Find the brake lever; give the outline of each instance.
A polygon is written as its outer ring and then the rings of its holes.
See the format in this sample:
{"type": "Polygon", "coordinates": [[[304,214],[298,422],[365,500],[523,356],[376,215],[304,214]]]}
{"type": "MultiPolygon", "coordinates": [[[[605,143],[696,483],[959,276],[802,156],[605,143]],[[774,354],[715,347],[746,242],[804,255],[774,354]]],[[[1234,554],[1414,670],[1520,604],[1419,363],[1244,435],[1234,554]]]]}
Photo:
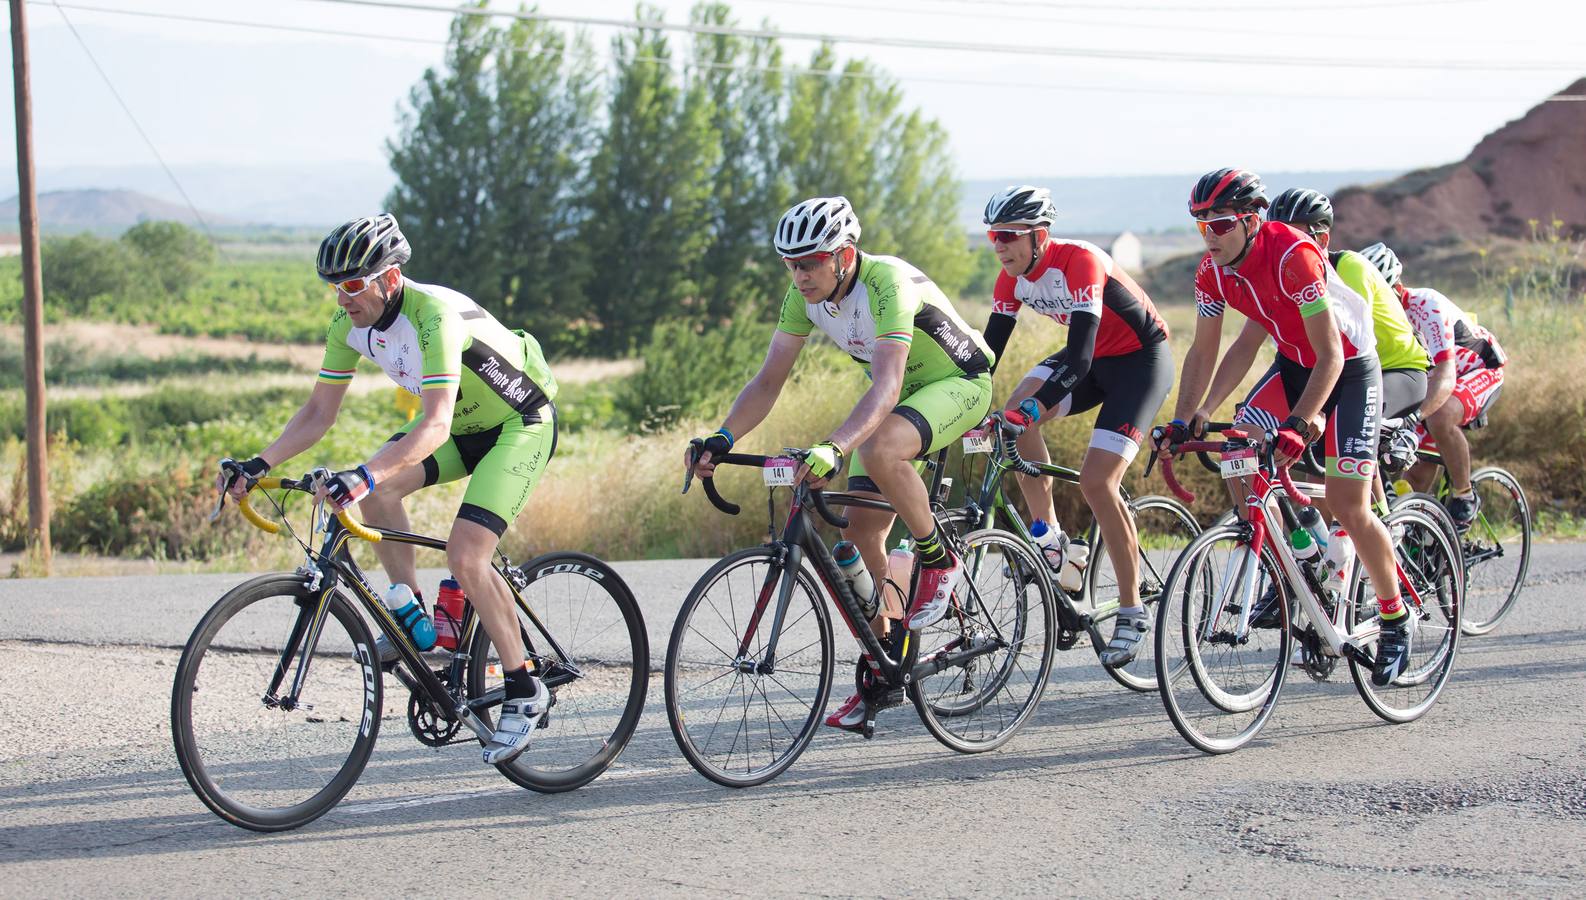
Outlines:
{"type": "Polygon", "coordinates": [[[694,468],[703,452],[703,441],[697,438],[690,440],[690,463],[685,472],[681,494],[685,495],[689,492],[694,476],[694,468]]]}

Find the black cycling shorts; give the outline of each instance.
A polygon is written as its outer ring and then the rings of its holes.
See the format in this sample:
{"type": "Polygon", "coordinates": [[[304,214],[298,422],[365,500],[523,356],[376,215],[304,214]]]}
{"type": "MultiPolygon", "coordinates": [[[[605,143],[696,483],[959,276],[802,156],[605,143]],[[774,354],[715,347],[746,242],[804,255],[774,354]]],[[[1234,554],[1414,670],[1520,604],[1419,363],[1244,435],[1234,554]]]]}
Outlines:
{"type": "MultiPolygon", "coordinates": [[[[1326,476],[1368,480],[1375,475],[1381,411],[1381,371],[1375,355],[1346,360],[1333,390],[1322,409],[1327,418],[1325,436],[1326,476]]],[[[1273,364],[1251,391],[1235,420],[1275,431],[1286,418],[1305,389],[1311,370],[1279,354],[1273,364]]]]}
{"type": "Polygon", "coordinates": [[[1057,382],[1055,373],[1063,371],[1068,351],[1064,348],[1034,367],[1025,377],[1046,381],[1034,395],[1044,410],[1056,408],[1055,416],[1067,416],[1087,411],[1100,405],[1089,446],[1109,451],[1132,461],[1172,387],[1174,376],[1173,360],[1166,341],[1159,341],[1127,354],[1095,359],[1088,373],[1068,391],[1057,382]]]}
{"type": "Polygon", "coordinates": [[[1424,369],[1411,368],[1385,370],[1381,372],[1382,418],[1387,419],[1399,418],[1417,409],[1425,401],[1428,383],[1427,373],[1424,369]]]}

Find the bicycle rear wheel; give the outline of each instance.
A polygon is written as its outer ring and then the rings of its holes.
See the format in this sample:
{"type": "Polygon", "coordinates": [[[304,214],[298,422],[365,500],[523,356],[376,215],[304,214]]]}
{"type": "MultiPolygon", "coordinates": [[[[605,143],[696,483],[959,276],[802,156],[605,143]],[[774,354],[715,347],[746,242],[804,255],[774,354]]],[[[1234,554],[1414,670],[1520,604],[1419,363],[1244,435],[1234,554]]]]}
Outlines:
{"type": "Polygon", "coordinates": [[[832,682],[833,636],[822,593],[806,570],[787,571],[779,552],[768,546],[738,550],[712,566],[691,590],[680,609],[671,635],[664,672],[665,698],[669,722],[678,746],[693,767],[708,779],[728,787],[746,787],[764,783],[785,771],[803,752],[819,727],[832,682]],[[781,586],[792,577],[790,601],[776,636],[776,658],[767,660],[781,586]],[[756,624],[745,653],[738,653],[752,622],[756,624]]]}
{"type": "Polygon", "coordinates": [[[1284,683],[1291,651],[1289,596],[1275,557],[1268,548],[1254,548],[1241,539],[1242,526],[1213,526],[1197,537],[1175,562],[1165,586],[1156,624],[1155,648],[1158,689],[1173,725],[1190,744],[1207,753],[1226,753],[1240,748],[1255,738],[1271,716],[1284,683]],[[1278,627],[1238,629],[1243,607],[1257,602],[1269,588],[1277,590],[1278,627]]]}
{"type": "MultiPolygon", "coordinates": [[[[1422,601],[1417,611],[1406,592],[1404,599],[1415,621],[1410,660],[1403,674],[1388,686],[1378,687],[1371,682],[1371,666],[1350,659],[1350,673],[1364,702],[1378,716],[1394,724],[1412,721],[1428,712],[1451,675],[1458,645],[1462,586],[1458,549],[1436,518],[1416,508],[1396,508],[1383,521],[1392,530],[1403,530],[1403,538],[1395,545],[1395,555],[1404,574],[1422,601]]],[[[1377,617],[1376,592],[1364,576],[1364,567],[1357,564],[1348,595],[1351,599],[1346,612],[1346,629],[1351,633],[1377,617]]]]}
{"type": "Polygon", "coordinates": [[[171,719],[174,748],[185,778],[199,798],[222,819],[244,828],[269,832],[300,827],[331,810],[355,783],[370,757],[380,726],[382,682],[372,651],[373,639],[362,617],[340,593],[309,592],[301,575],[281,573],[253,579],[227,592],[198,623],[178,662],[173,685],[171,719]],[[293,692],[299,673],[303,676],[300,690],[293,692]]]}
{"type": "Polygon", "coordinates": [[[1523,590],[1529,564],[1533,531],[1532,514],[1523,490],[1513,475],[1501,468],[1487,467],[1473,473],[1472,484],[1481,502],[1476,521],[1463,537],[1462,543],[1467,573],[1467,589],[1461,625],[1465,635],[1478,635],[1490,632],[1513,610],[1523,590]]]}
{"type": "Polygon", "coordinates": [[[934,660],[951,662],[942,669],[913,681],[909,692],[924,725],[943,745],[964,753],[984,752],[1001,746],[1016,733],[1037,707],[1051,671],[1055,632],[1055,600],[1044,564],[1021,538],[1005,531],[990,529],[968,534],[961,549],[966,572],[946,617],[919,632],[918,665],[934,660]]]}
{"type": "MultiPolygon", "coordinates": [[[[1180,502],[1164,496],[1137,497],[1129,503],[1137,535],[1138,549],[1139,595],[1150,621],[1154,622],[1163,587],[1174,562],[1201,530],[1195,518],[1180,502]]],[[[1144,692],[1155,691],[1157,686],[1154,657],[1154,641],[1147,640],[1142,642],[1136,658],[1123,666],[1102,668],[1119,684],[1132,690],[1144,692]]],[[[1117,577],[1098,530],[1087,573],[1088,591],[1093,605],[1118,596],[1117,577]]]]}
{"type": "MultiPolygon", "coordinates": [[[[636,600],[622,578],[604,562],[582,553],[558,552],[536,558],[520,568],[528,581],[519,593],[534,617],[517,612],[530,662],[545,681],[551,693],[551,707],[532,736],[529,749],[510,762],[496,766],[504,776],[520,786],[543,793],[560,793],[588,784],[616,761],[635,731],[648,687],[649,655],[646,628],[636,600]]],[[[499,656],[483,627],[476,630],[467,670],[468,698],[482,698],[494,692],[494,702],[475,711],[487,726],[493,724],[493,710],[499,705],[503,680],[499,656]]]]}

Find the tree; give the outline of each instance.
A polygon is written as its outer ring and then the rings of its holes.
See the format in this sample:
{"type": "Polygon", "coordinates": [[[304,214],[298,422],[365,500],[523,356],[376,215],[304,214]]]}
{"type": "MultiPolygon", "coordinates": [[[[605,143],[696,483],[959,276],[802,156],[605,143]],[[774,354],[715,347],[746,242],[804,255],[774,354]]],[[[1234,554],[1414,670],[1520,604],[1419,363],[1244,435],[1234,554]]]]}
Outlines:
{"type": "Polygon", "coordinates": [[[127,295],[139,281],[142,263],[126,244],[85,234],[46,240],[41,247],[41,271],[45,301],[52,311],[79,316],[86,316],[107,307],[111,301],[127,295]]]}
{"type": "Polygon", "coordinates": [[[215,260],[215,248],[208,238],[194,229],[176,222],[164,221],[145,221],[127,230],[120,239],[148,264],[147,270],[161,285],[167,294],[180,294],[200,281],[215,260]]]}

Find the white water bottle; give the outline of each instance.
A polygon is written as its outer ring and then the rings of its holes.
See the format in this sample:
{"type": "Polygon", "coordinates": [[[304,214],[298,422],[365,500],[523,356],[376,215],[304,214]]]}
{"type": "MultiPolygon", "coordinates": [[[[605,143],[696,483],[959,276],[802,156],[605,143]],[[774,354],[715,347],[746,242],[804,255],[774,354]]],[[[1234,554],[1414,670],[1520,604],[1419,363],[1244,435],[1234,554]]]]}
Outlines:
{"type": "Polygon", "coordinates": [[[848,541],[841,541],[833,547],[833,558],[847,580],[862,610],[868,618],[873,618],[877,607],[873,577],[865,567],[856,545],[848,541]]]}
{"type": "Polygon", "coordinates": [[[1057,525],[1049,525],[1044,520],[1036,519],[1031,523],[1030,534],[1041,551],[1049,567],[1055,572],[1059,572],[1063,567],[1065,556],[1065,548],[1069,541],[1057,525]]]}
{"type": "Polygon", "coordinates": [[[1323,561],[1323,583],[1327,590],[1341,592],[1355,556],[1352,540],[1342,527],[1335,524],[1330,530],[1323,561]]]}
{"type": "Polygon", "coordinates": [[[914,554],[907,539],[902,539],[897,546],[888,553],[887,580],[897,587],[891,592],[883,591],[883,612],[890,618],[900,619],[903,615],[914,565],[914,554]]]}
{"type": "Polygon", "coordinates": [[[1076,537],[1069,540],[1065,550],[1062,568],[1058,577],[1058,583],[1066,591],[1071,593],[1080,591],[1084,584],[1084,569],[1088,562],[1089,554],[1088,543],[1082,538],[1076,537]]]}

